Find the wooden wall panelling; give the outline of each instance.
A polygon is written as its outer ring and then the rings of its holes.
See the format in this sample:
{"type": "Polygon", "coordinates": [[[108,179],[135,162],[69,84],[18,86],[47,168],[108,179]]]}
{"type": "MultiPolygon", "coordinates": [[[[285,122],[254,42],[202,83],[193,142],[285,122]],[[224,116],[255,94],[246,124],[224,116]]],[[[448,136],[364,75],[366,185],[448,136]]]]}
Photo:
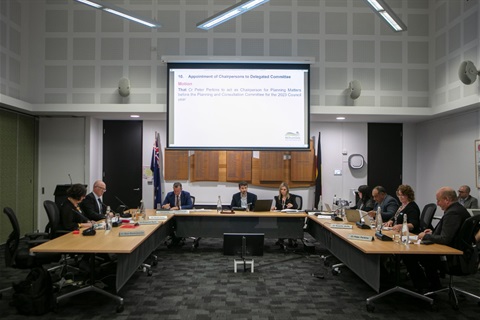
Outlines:
{"type": "Polygon", "coordinates": [[[189,161],[188,150],[175,150],[165,149],[164,170],[164,176],[165,180],[176,180],[174,181],[183,180],[188,180],[189,176],[189,161]]]}
{"type": "Polygon", "coordinates": [[[203,151],[199,150],[195,152],[193,160],[193,173],[190,181],[219,181],[219,151],[203,151]]]}
{"type": "Polygon", "coordinates": [[[249,182],[252,181],[252,151],[226,151],[226,181],[231,182],[236,182],[245,181],[249,182]]]}
{"type": "Polygon", "coordinates": [[[291,175],[290,177],[292,182],[313,182],[315,178],[315,155],[313,145],[313,140],[310,140],[310,150],[306,151],[291,151],[291,175]]]}
{"type": "Polygon", "coordinates": [[[285,179],[284,170],[284,151],[260,151],[260,182],[281,182],[285,179]]]}

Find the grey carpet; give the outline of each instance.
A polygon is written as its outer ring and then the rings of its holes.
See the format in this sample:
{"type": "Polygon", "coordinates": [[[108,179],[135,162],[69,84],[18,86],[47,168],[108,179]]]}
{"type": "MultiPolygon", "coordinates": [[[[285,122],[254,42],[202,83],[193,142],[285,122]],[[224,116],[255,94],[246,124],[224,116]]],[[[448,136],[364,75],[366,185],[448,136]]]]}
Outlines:
{"type": "MultiPolygon", "coordinates": [[[[192,252],[189,241],[184,247],[168,249],[163,245],[156,252],[159,258],[158,265],[153,268],[153,277],[137,271],[119,293],[125,300],[125,310],[121,313],[115,313],[116,303],[96,293],[88,293],[74,297],[61,303],[57,311],[35,318],[42,319],[171,319],[299,319],[453,319],[478,319],[480,308],[474,301],[462,297],[459,311],[455,311],[449,303],[447,294],[437,296],[436,305],[439,311],[431,311],[428,304],[400,293],[385,297],[375,303],[375,312],[371,313],[366,310],[365,299],[376,293],[347,268],[341,269],[341,274],[334,276],[319,256],[325,253],[319,244],[315,244],[316,254],[305,254],[300,243],[298,248],[282,252],[271,239],[266,239],[264,256],[255,257],[255,273],[245,272],[233,273],[233,257],[222,255],[222,241],[218,239],[202,239],[197,250],[192,252]],[[319,279],[311,274],[324,275],[324,279],[319,279]]],[[[0,319],[24,319],[27,317],[17,314],[15,309],[9,306],[11,292],[6,292],[0,302],[0,319]]],[[[25,277],[27,271],[7,269],[3,265],[1,269],[0,289],[6,287],[13,281],[17,281],[25,277]]],[[[480,295],[480,274],[465,279],[458,278],[457,285],[480,295]]],[[[405,286],[411,287],[410,281],[402,277],[405,286]]],[[[0,256],[3,262],[3,251],[0,256]]]]}

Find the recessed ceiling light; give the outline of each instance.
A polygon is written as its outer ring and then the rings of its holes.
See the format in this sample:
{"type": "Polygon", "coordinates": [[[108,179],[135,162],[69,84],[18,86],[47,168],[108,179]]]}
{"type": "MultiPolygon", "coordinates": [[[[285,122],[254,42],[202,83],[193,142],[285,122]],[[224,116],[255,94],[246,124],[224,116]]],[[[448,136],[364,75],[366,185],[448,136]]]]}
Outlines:
{"type": "Polygon", "coordinates": [[[131,118],[138,118],[141,116],[139,115],[130,115],[131,118]]]}
{"type": "Polygon", "coordinates": [[[342,116],[340,116],[335,118],[338,120],[345,120],[346,118],[342,116]]]}

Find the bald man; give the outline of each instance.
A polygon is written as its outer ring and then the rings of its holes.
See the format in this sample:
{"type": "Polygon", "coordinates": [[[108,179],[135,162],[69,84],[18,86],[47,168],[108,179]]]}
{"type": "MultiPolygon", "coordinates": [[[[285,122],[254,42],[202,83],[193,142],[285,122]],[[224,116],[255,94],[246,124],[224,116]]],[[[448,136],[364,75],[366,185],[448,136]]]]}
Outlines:
{"type": "Polygon", "coordinates": [[[98,180],[94,182],[92,192],[87,195],[84,200],[80,203],[80,207],[86,217],[90,220],[96,221],[101,220],[105,218],[106,210],[107,206],[103,203],[102,198],[103,195],[106,191],[106,185],[102,180],[98,180]]]}
{"type": "MultiPolygon", "coordinates": [[[[419,239],[449,246],[453,246],[457,239],[459,231],[463,223],[470,215],[466,209],[458,202],[456,193],[454,189],[450,187],[442,187],[436,193],[437,205],[445,212],[434,230],[427,229],[418,235],[419,239]]],[[[437,255],[405,255],[403,259],[414,285],[419,292],[432,291],[438,290],[441,286],[438,270],[440,265],[440,257],[437,255]]]]}

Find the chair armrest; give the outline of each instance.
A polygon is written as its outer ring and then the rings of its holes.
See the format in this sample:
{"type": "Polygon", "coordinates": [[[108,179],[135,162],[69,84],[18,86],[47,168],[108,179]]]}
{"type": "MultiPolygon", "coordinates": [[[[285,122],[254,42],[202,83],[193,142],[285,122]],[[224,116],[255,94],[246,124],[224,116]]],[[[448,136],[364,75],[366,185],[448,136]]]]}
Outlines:
{"type": "Polygon", "coordinates": [[[49,233],[41,232],[35,232],[31,233],[27,233],[25,234],[25,238],[32,239],[44,238],[48,238],[49,237],[49,233]]]}
{"type": "Polygon", "coordinates": [[[25,243],[27,243],[29,248],[35,247],[36,246],[47,242],[51,240],[49,239],[36,239],[32,240],[29,240],[25,243]]]}

